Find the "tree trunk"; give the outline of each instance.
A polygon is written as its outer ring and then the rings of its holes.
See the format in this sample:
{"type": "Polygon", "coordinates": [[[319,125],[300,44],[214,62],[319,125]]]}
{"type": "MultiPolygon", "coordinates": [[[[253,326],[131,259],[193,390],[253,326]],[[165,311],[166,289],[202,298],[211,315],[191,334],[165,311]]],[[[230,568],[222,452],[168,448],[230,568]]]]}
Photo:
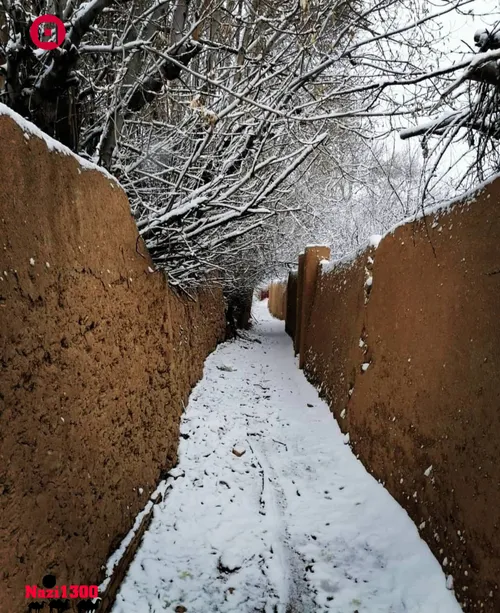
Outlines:
{"type": "Polygon", "coordinates": [[[34,114],[33,120],[42,130],[74,151],[78,152],[80,127],[77,98],[77,88],[71,88],[63,92],[55,99],[44,99],[34,114]]]}

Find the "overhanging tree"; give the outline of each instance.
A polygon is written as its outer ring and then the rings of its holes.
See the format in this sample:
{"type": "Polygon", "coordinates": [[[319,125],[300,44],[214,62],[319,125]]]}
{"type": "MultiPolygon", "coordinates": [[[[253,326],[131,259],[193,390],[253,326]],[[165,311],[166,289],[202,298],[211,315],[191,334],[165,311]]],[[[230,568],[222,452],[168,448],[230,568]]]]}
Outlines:
{"type": "Polygon", "coordinates": [[[230,270],[245,270],[240,258],[264,259],[266,237],[273,241],[283,216],[293,215],[300,203],[290,197],[297,181],[330,137],[341,147],[351,134],[370,138],[387,122],[432,111],[438,81],[444,88],[459,66],[437,70],[425,65],[429,56],[434,64],[440,59],[435,44],[439,34],[432,27],[442,15],[471,5],[471,0],[440,3],[430,11],[426,2],[407,0],[306,0],[277,3],[261,0],[154,0],[28,1],[2,0],[4,25],[0,62],[4,83],[0,99],[81,154],[109,168],[121,181],[129,195],[138,226],[158,266],[166,270],[172,282],[186,285],[217,269],[223,278],[234,278],[230,270]],[[43,12],[56,13],[66,22],[67,36],[61,48],[50,52],[35,50],[27,34],[34,17],[43,12]]]}

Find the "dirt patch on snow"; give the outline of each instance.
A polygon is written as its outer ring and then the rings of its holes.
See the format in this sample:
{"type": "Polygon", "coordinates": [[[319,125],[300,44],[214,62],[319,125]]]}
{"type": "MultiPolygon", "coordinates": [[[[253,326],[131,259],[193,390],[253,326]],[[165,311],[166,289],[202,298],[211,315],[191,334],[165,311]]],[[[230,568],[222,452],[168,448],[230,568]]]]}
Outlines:
{"type": "Polygon", "coordinates": [[[500,340],[500,181],[496,181],[481,193],[476,202],[461,203],[442,213],[399,228],[382,240],[377,250],[362,253],[349,265],[339,266],[323,274],[318,281],[308,333],[307,374],[324,392],[343,430],[349,433],[354,450],[373,473],[410,514],[446,573],[453,576],[457,597],[466,611],[500,611],[498,580],[500,573],[500,548],[498,539],[500,492],[500,467],[499,456],[500,422],[499,402],[500,340]]]}
{"type": "Polygon", "coordinates": [[[180,415],[193,384],[201,377],[205,357],[223,336],[225,324],[222,295],[217,291],[201,291],[194,302],[169,290],[161,274],[150,272],[151,262],[140,240],[136,251],[137,232],[123,190],[99,172],[82,169],[75,158],[47,152],[47,144],[35,137],[27,138],[11,119],[0,115],[0,434],[0,559],[1,563],[0,612],[10,613],[25,610],[24,585],[40,583],[47,572],[56,575],[58,585],[97,583],[99,570],[146,503],[161,474],[176,462],[180,415]]]}

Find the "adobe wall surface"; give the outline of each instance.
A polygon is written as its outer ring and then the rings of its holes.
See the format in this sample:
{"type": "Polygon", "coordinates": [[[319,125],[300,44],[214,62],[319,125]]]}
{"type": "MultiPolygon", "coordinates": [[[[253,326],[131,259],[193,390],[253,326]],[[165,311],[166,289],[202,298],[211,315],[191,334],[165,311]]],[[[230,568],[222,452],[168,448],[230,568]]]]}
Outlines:
{"type": "Polygon", "coordinates": [[[295,270],[289,273],[287,285],[287,295],[285,319],[286,325],[286,331],[291,337],[293,339],[295,335],[297,306],[297,282],[298,274],[295,270]]]}
{"type": "Polygon", "coordinates": [[[269,296],[268,307],[272,316],[283,321],[285,319],[287,308],[287,301],[286,292],[287,284],[284,282],[272,282],[269,287],[269,296]]]}
{"type": "Polygon", "coordinates": [[[0,114],[0,558],[3,576],[0,585],[0,612],[25,611],[24,585],[38,583],[46,573],[56,574],[57,584],[97,583],[101,566],[131,526],[137,513],[143,508],[163,472],[176,462],[180,415],[193,384],[201,377],[205,357],[223,337],[225,325],[223,299],[219,291],[202,290],[194,302],[169,290],[161,273],[150,274],[150,260],[141,241],[136,252],[137,232],[124,192],[102,173],[81,168],[76,158],[48,151],[44,140],[27,136],[11,118],[0,114]]]}
{"type": "Polygon", "coordinates": [[[402,226],[384,238],[377,249],[360,253],[350,264],[324,267],[315,288],[313,308],[308,323],[308,344],[305,372],[323,391],[343,431],[349,433],[351,444],[362,461],[409,513],[446,572],[453,576],[456,594],[466,611],[500,612],[500,541],[498,537],[500,518],[500,313],[500,180],[485,188],[476,200],[455,204],[448,210],[402,226]]]}

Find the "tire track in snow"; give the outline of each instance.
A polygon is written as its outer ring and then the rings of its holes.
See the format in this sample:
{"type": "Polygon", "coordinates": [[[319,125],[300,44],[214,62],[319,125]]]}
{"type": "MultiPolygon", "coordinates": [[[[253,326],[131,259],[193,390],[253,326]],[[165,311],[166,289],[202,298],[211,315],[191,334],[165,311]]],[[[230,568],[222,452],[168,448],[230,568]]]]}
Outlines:
{"type": "MultiPolygon", "coordinates": [[[[254,442],[249,443],[253,452],[257,457],[258,461],[264,472],[265,478],[265,484],[264,489],[267,495],[268,502],[265,506],[270,508],[271,515],[274,519],[276,535],[273,540],[273,552],[276,556],[275,562],[277,566],[275,572],[281,573],[281,577],[275,577],[275,584],[282,584],[284,589],[280,595],[280,606],[279,613],[298,613],[305,610],[313,610],[313,602],[309,596],[307,583],[304,579],[304,575],[306,564],[304,560],[295,549],[292,543],[285,518],[287,507],[286,497],[278,477],[269,460],[265,449],[267,445],[254,442]]],[[[276,445],[284,444],[271,439],[276,445]]]]}

